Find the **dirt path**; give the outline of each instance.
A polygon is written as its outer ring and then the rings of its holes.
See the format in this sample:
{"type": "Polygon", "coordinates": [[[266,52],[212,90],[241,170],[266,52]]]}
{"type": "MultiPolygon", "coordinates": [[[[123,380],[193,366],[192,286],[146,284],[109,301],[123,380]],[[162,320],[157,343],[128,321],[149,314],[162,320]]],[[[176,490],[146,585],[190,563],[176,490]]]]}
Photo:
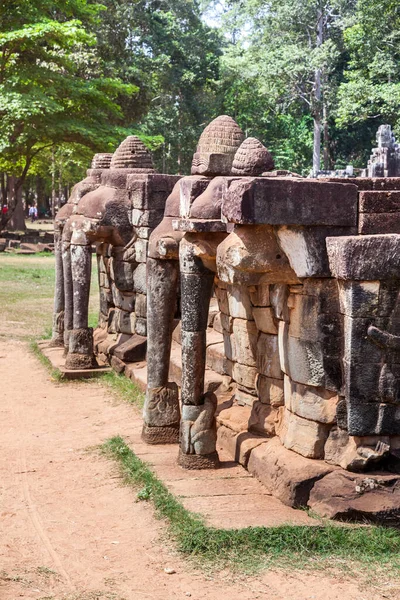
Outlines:
{"type": "Polygon", "coordinates": [[[320,574],[267,572],[258,577],[231,582],[231,575],[219,575],[207,580],[202,573],[195,572],[160,539],[164,531],[163,523],[155,519],[150,505],[136,501],[131,489],[123,487],[111,463],[88,449],[117,434],[129,437],[133,407],[112,400],[106,391],[96,384],[58,384],[51,381],[46,371],[30,353],[23,342],[0,343],[0,600],[28,599],[33,600],[170,600],[190,597],[194,600],[251,600],[259,598],[271,600],[372,600],[395,597],[391,591],[365,590],[357,581],[320,574]],[[171,565],[177,572],[168,576],[163,569],[171,565]]]}

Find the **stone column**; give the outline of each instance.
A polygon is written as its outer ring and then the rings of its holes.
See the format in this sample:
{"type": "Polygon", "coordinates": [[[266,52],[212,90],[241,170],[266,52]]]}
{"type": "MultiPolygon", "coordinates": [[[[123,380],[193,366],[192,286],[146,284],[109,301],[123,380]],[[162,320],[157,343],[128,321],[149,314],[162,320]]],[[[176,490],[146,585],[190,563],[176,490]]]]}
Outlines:
{"type": "Polygon", "coordinates": [[[67,355],[69,347],[69,340],[73,325],[73,294],[72,277],[71,266],[70,243],[71,242],[63,240],[62,243],[62,257],[63,269],[64,291],[64,354],[67,355]]]}
{"type": "Polygon", "coordinates": [[[147,262],[147,327],[148,331],[147,346],[147,368],[148,376],[146,398],[144,408],[144,423],[142,437],[148,443],[177,443],[179,436],[179,425],[180,417],[178,388],[175,383],[168,382],[168,377],[174,315],[174,308],[176,304],[179,269],[178,260],[162,260],[148,257],[147,262]]]}
{"type": "Polygon", "coordinates": [[[182,315],[182,398],[181,442],[178,461],[181,466],[190,469],[215,468],[220,464],[216,450],[216,432],[215,413],[217,402],[214,394],[204,394],[204,379],[206,356],[206,335],[208,312],[214,278],[214,272],[205,266],[200,258],[195,256],[192,244],[184,238],[180,246],[181,291],[182,315]]]}
{"type": "Polygon", "coordinates": [[[91,262],[92,258],[91,245],[87,240],[85,244],[75,244],[73,238],[70,248],[73,297],[73,328],[69,337],[69,351],[66,360],[66,368],[73,369],[83,369],[94,368],[98,366],[93,351],[93,329],[88,327],[88,310],[90,289],[91,269],[91,262]]]}
{"type": "Polygon", "coordinates": [[[53,324],[51,346],[64,346],[64,279],[63,268],[62,245],[62,232],[59,230],[54,233],[55,253],[55,288],[54,301],[53,324]]]}

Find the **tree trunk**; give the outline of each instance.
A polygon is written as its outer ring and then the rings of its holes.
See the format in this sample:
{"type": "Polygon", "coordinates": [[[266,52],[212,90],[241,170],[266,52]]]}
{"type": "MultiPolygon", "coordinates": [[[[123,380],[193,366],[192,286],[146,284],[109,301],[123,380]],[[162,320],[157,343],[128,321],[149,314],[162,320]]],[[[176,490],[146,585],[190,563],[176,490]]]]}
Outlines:
{"type": "Polygon", "coordinates": [[[46,212],[47,208],[46,198],[45,193],[44,181],[40,176],[36,176],[36,200],[39,214],[43,214],[43,212],[46,212]]]}
{"type": "Polygon", "coordinates": [[[6,186],[5,173],[1,173],[0,176],[0,180],[1,200],[1,204],[6,204],[7,198],[6,186]]]}
{"type": "Polygon", "coordinates": [[[323,125],[324,129],[323,140],[323,152],[324,170],[328,171],[330,168],[330,163],[329,140],[329,133],[328,120],[327,107],[324,101],[323,108],[323,125]]]}
{"type": "MultiPolygon", "coordinates": [[[[321,68],[316,68],[315,73],[314,100],[314,132],[313,155],[313,175],[316,176],[320,168],[321,129],[321,68]]],[[[323,15],[321,9],[318,9],[317,16],[317,41],[316,43],[317,47],[321,46],[323,42],[323,15]]]]}
{"type": "Polygon", "coordinates": [[[8,175],[7,188],[7,202],[9,209],[10,217],[6,225],[6,229],[10,231],[26,231],[24,208],[23,210],[22,193],[22,185],[18,185],[17,178],[8,175]]]}
{"type": "Polygon", "coordinates": [[[54,146],[52,149],[52,173],[51,194],[51,213],[53,220],[55,217],[56,212],[55,209],[56,198],[55,183],[55,157],[54,146]]]}

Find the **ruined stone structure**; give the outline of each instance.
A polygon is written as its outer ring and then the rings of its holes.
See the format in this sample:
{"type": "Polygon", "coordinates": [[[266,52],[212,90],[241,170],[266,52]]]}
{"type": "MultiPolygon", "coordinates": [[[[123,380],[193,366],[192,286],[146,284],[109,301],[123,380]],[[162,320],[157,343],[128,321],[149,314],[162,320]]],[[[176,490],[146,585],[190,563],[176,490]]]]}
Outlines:
{"type": "MultiPolygon", "coordinates": [[[[99,343],[103,341],[103,351],[107,352],[108,346],[121,346],[123,342],[128,342],[122,349],[122,358],[134,353],[139,358],[145,357],[146,314],[146,265],[147,241],[151,230],[161,219],[166,198],[177,178],[155,174],[150,153],[136,136],[130,136],[123,142],[112,156],[96,155],[94,163],[104,168],[89,172],[90,181],[85,180],[76,186],[67,205],[61,209],[59,215],[62,250],[62,261],[58,258],[56,275],[58,282],[63,276],[64,286],[57,286],[56,298],[64,298],[64,343],[66,351],[66,367],[70,369],[92,368],[97,366],[92,329],[88,327],[88,307],[90,287],[92,244],[96,243],[100,292],[100,309],[99,324],[101,329],[96,338],[96,351],[99,343]],[[113,336],[110,341],[108,334],[113,336]]],[[[55,322],[62,321],[55,316],[55,322]]]]}
{"type": "MultiPolygon", "coordinates": [[[[72,257],[78,244],[87,249],[96,240],[99,265],[101,304],[99,326],[95,333],[94,351],[118,370],[136,379],[131,364],[143,359],[147,340],[147,384],[142,438],[149,443],[179,443],[178,463],[188,469],[215,468],[219,466],[218,443],[264,483],[270,493],[291,506],[309,506],[325,516],[383,518],[400,516],[400,476],[390,473],[400,473],[400,312],[400,177],[305,179],[287,172],[274,171],[273,157],[257,139],[245,137],[232,118],[224,116],[213,121],[203,132],[193,159],[192,174],[181,178],[154,174],[146,151],[139,162],[145,173],[133,172],[124,152],[115,151],[109,171],[102,171],[100,187],[84,196],[64,226],[63,237],[72,257]],[[118,205],[118,219],[112,231],[105,217],[104,197],[118,205]]],[[[74,287],[81,316],[81,297],[87,302],[88,259],[82,271],[80,254],[73,277],[84,276],[74,287]]],[[[76,318],[68,352],[74,365],[79,330],[88,325],[76,318]]],[[[77,348],[89,367],[93,362],[92,347],[77,348]]],[[[63,262],[64,273],[68,271],[68,260],[63,262]]]]}
{"type": "Polygon", "coordinates": [[[87,172],[87,177],[73,187],[70,197],[67,202],[57,213],[54,224],[54,231],[56,274],[53,321],[53,329],[52,344],[55,346],[63,346],[68,343],[64,336],[65,329],[68,331],[72,329],[72,311],[67,309],[67,322],[65,322],[65,306],[72,302],[72,298],[68,296],[71,286],[70,281],[65,288],[64,283],[63,255],[62,248],[62,237],[65,224],[73,212],[82,197],[87,193],[96,189],[100,186],[102,170],[109,168],[111,162],[112,154],[97,154],[93,157],[91,168],[87,172]]]}
{"type": "Polygon", "coordinates": [[[390,125],[385,124],[379,127],[376,135],[377,147],[373,149],[367,168],[367,177],[400,177],[400,146],[397,144],[390,125]]]}

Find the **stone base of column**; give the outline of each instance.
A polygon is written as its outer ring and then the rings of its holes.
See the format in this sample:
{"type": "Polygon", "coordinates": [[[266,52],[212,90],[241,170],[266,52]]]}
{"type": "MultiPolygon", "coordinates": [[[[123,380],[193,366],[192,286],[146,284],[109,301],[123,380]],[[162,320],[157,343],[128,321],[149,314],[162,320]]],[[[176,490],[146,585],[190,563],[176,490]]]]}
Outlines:
{"type": "Polygon", "coordinates": [[[179,422],[175,425],[167,426],[159,426],[151,427],[145,424],[143,425],[142,434],[142,440],[148,444],[156,445],[159,444],[174,444],[179,442],[179,422]]]}
{"type": "Polygon", "coordinates": [[[62,347],[64,344],[64,310],[61,311],[53,315],[53,323],[52,338],[50,342],[49,347],[62,347]]]}
{"type": "Polygon", "coordinates": [[[179,449],[178,461],[178,465],[186,469],[190,470],[213,469],[218,468],[220,465],[218,454],[216,451],[210,454],[205,455],[187,454],[183,453],[181,449],[179,449]]]}
{"type": "Polygon", "coordinates": [[[93,328],[83,328],[81,329],[75,329],[70,332],[69,339],[69,351],[66,357],[65,367],[70,370],[85,369],[92,369],[98,367],[98,365],[93,350],[93,328]]]}
{"type": "Polygon", "coordinates": [[[63,347],[64,345],[64,333],[54,332],[52,338],[49,343],[49,347],[63,347]]]}
{"type": "Polygon", "coordinates": [[[76,353],[71,353],[69,352],[66,357],[65,366],[66,369],[74,370],[89,369],[97,368],[98,364],[94,356],[95,355],[90,356],[82,354],[76,353]]]}

